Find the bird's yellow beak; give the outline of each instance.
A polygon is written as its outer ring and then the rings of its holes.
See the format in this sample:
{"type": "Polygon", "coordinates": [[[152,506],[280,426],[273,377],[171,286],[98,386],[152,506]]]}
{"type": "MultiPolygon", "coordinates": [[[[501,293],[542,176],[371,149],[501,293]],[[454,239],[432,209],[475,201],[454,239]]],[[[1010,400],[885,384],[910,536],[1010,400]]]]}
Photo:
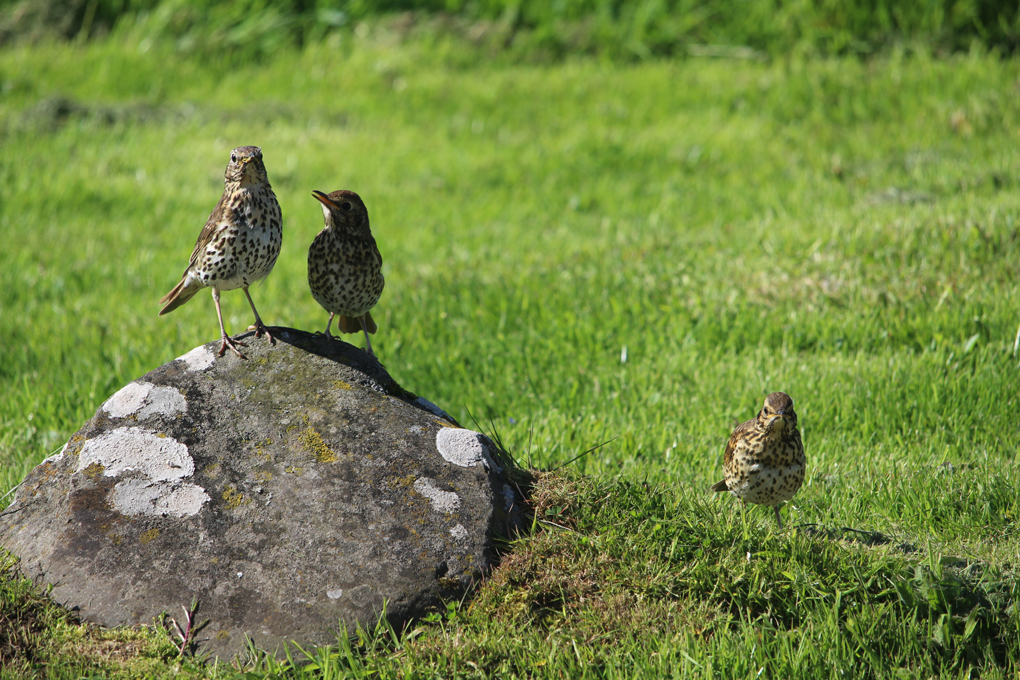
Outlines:
{"type": "Polygon", "coordinates": [[[313,190],[312,195],[319,201],[324,205],[331,208],[338,208],[328,197],[325,193],[317,190],[313,190]]]}

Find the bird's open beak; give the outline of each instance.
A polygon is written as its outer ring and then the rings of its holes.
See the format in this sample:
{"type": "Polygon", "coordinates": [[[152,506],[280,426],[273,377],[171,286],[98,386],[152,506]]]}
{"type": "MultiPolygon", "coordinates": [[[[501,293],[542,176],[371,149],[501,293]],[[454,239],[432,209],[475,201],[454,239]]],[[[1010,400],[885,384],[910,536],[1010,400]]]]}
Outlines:
{"type": "Polygon", "coordinates": [[[325,193],[317,190],[313,190],[312,195],[325,206],[336,209],[337,207],[328,197],[325,193]]]}

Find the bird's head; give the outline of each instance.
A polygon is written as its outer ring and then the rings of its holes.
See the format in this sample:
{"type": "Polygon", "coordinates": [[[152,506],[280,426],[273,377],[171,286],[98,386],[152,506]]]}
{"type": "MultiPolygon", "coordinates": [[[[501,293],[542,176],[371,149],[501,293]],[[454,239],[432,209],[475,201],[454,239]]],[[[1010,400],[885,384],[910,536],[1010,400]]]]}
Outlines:
{"type": "Polygon", "coordinates": [[[256,146],[242,146],[231,150],[230,159],[225,172],[225,181],[245,184],[252,183],[262,183],[268,181],[266,170],[263,160],[261,148],[256,146]]]}
{"type": "Polygon", "coordinates": [[[354,191],[340,190],[327,194],[316,190],[312,194],[322,205],[325,227],[353,235],[370,235],[370,229],[367,209],[362,200],[354,191]]]}
{"type": "Polygon", "coordinates": [[[797,417],[794,407],[793,399],[784,392],[774,392],[767,396],[757,418],[759,427],[770,436],[777,436],[782,433],[797,426],[797,417]]]}

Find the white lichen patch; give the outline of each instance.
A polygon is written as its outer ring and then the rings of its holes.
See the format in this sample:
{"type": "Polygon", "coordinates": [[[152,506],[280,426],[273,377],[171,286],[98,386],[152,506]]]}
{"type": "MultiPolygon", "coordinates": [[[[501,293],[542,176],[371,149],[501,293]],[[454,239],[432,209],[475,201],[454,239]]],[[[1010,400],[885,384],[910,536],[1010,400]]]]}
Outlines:
{"type": "Polygon", "coordinates": [[[216,358],[215,352],[203,345],[196,348],[177,358],[186,363],[188,370],[198,371],[202,371],[207,369],[214,365],[216,358]]]}
{"type": "Polygon", "coordinates": [[[180,391],[172,387],[157,386],[147,382],[133,382],[124,387],[107,400],[101,408],[113,417],[122,418],[135,414],[138,419],[145,419],[154,415],[161,415],[170,417],[187,411],[186,399],[180,391]]]}
{"type": "Polygon", "coordinates": [[[193,475],[195,470],[194,461],[184,443],[139,427],[131,427],[113,430],[85,442],[79,454],[76,472],[86,471],[92,466],[99,466],[104,476],[113,477],[128,472],[137,473],[129,478],[119,481],[110,492],[109,501],[113,509],[125,515],[170,516],[180,518],[197,514],[210,497],[202,487],[182,480],[193,475]]]}
{"type": "Polygon", "coordinates": [[[143,405],[146,397],[153,386],[151,383],[141,383],[131,382],[112,396],[103,404],[102,409],[113,417],[122,418],[137,412],[143,405]]]}
{"type": "Polygon", "coordinates": [[[328,598],[335,600],[340,598],[343,594],[343,589],[331,589],[326,592],[328,598]]]}
{"type": "Polygon", "coordinates": [[[430,500],[434,510],[448,514],[455,512],[460,508],[460,498],[458,494],[441,490],[437,487],[432,479],[423,477],[416,480],[413,487],[416,492],[430,500]]]}
{"type": "Polygon", "coordinates": [[[138,413],[137,416],[141,421],[155,415],[161,415],[167,417],[172,417],[179,413],[187,412],[187,403],[183,394],[174,387],[162,386],[154,386],[146,399],[146,403],[138,413]]]}
{"type": "Polygon", "coordinates": [[[77,473],[94,464],[102,465],[104,476],[116,476],[132,470],[153,481],[171,481],[189,477],[194,473],[194,461],[188,452],[187,446],[170,437],[159,437],[154,433],[139,427],[117,429],[85,442],[78,457],[77,473]]]}
{"type": "Polygon", "coordinates": [[[445,460],[461,467],[472,467],[481,464],[497,473],[503,472],[491,459],[483,435],[477,432],[465,429],[443,428],[437,432],[436,446],[439,452],[445,460]]]}
{"type": "Polygon", "coordinates": [[[170,516],[179,518],[196,515],[210,498],[203,488],[195,484],[165,481],[152,482],[141,479],[127,479],[116,484],[109,496],[110,503],[116,510],[126,515],[170,516]]]}
{"type": "Polygon", "coordinates": [[[465,527],[461,524],[457,524],[456,526],[450,529],[450,533],[455,539],[460,540],[465,540],[468,536],[468,532],[465,527]]]}

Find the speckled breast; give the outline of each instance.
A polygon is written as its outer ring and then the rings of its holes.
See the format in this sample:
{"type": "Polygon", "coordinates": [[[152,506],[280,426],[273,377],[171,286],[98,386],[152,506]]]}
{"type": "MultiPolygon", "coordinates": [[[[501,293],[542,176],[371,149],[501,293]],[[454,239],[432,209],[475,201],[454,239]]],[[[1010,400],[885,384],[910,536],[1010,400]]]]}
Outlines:
{"type": "Polygon", "coordinates": [[[228,223],[207,246],[203,266],[202,278],[206,284],[225,291],[248,286],[264,278],[272,271],[280,251],[282,240],[282,214],[275,195],[270,188],[263,186],[258,188],[239,191],[231,203],[227,219],[228,223]]]}
{"type": "Polygon", "coordinates": [[[329,312],[354,317],[361,316],[373,308],[380,298],[385,283],[378,255],[373,243],[367,242],[363,245],[346,243],[332,237],[328,232],[319,234],[309,251],[308,281],[310,289],[315,300],[329,312]]]}

